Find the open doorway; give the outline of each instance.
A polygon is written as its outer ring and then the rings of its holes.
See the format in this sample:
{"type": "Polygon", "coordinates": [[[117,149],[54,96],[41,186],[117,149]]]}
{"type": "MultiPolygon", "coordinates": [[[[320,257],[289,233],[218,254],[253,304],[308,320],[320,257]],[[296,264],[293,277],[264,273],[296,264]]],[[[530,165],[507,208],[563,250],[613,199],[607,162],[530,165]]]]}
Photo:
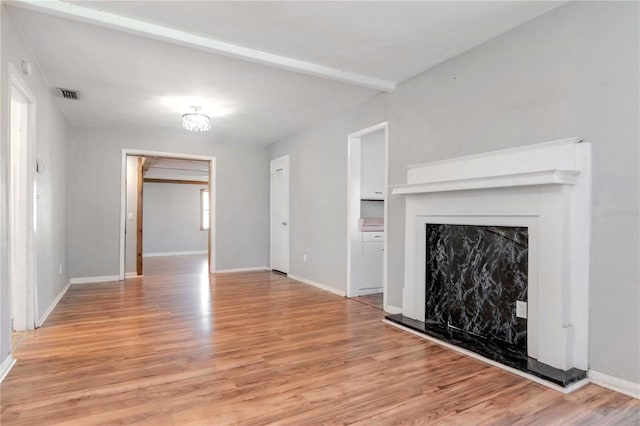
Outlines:
{"type": "Polygon", "coordinates": [[[35,240],[36,225],[35,176],[35,125],[36,99],[21,79],[13,67],[9,67],[11,99],[10,106],[10,123],[8,182],[8,269],[10,288],[10,306],[12,331],[17,332],[34,329],[36,325],[37,311],[36,307],[35,240]]]}
{"type": "Polygon", "coordinates": [[[215,158],[178,154],[124,150],[122,168],[121,258],[120,279],[146,275],[145,264],[161,265],[166,262],[180,263],[184,261],[193,265],[196,260],[201,264],[205,272],[215,272],[215,158]]]}
{"type": "Polygon", "coordinates": [[[347,296],[380,309],[385,309],[387,286],[386,279],[386,242],[385,233],[387,217],[387,208],[386,197],[387,193],[388,145],[388,124],[385,122],[349,135],[348,140],[348,178],[347,183],[348,191],[347,282],[347,296]]]}

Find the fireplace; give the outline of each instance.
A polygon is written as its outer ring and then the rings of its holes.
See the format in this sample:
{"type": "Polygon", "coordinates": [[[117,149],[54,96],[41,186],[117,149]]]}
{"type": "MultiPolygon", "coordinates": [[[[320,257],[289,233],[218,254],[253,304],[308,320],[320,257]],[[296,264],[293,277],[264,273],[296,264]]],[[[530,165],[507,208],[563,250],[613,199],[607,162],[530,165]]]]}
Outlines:
{"type": "Polygon", "coordinates": [[[591,145],[574,138],[412,166],[407,169],[407,184],[394,186],[392,194],[405,196],[405,263],[401,313],[387,317],[387,321],[424,334],[453,347],[479,354],[482,359],[531,378],[535,376],[564,387],[569,387],[585,376],[588,365],[588,308],[591,187],[591,145]]]}
{"type": "Polygon", "coordinates": [[[528,295],[528,229],[523,227],[487,226],[437,224],[426,223],[425,324],[442,326],[465,333],[480,340],[507,347],[523,356],[527,356],[527,333],[526,306],[528,295]]]}

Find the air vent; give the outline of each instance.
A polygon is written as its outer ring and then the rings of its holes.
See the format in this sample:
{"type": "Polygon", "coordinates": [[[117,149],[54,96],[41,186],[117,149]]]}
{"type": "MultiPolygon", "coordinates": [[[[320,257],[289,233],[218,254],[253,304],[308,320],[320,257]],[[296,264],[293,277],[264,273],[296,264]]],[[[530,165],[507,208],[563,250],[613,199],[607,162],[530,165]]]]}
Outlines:
{"type": "Polygon", "coordinates": [[[78,100],[78,91],[69,89],[61,88],[56,88],[58,95],[66,99],[74,100],[78,100]]]}

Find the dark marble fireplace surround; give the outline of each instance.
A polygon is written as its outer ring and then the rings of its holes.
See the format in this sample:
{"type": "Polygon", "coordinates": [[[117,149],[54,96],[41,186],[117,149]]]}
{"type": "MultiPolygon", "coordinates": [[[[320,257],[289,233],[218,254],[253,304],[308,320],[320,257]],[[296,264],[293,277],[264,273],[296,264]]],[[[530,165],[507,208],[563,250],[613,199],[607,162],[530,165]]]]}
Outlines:
{"type": "Polygon", "coordinates": [[[563,371],[541,363],[527,356],[527,319],[516,317],[516,301],[527,302],[528,286],[528,229],[523,227],[487,226],[440,224],[426,224],[426,292],[425,317],[424,322],[411,319],[399,314],[386,316],[388,320],[411,329],[477,353],[489,359],[565,387],[586,377],[586,372],[576,369],[563,371]]]}

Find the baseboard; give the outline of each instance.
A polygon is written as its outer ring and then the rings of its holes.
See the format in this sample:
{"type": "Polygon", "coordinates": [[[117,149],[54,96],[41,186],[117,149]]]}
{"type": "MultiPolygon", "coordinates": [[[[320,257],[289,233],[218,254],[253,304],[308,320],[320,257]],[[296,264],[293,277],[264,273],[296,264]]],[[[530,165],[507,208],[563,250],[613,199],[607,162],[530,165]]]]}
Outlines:
{"type": "Polygon", "coordinates": [[[120,279],[118,275],[113,275],[109,276],[102,276],[84,277],[70,278],[70,284],[78,284],[97,283],[106,282],[119,281],[120,279]]]}
{"type": "Polygon", "coordinates": [[[384,309],[385,312],[392,314],[401,314],[402,312],[402,308],[400,307],[395,306],[391,305],[386,305],[386,307],[384,309]]]}
{"type": "Polygon", "coordinates": [[[342,297],[346,297],[346,292],[338,290],[334,288],[305,278],[291,274],[288,274],[288,277],[301,282],[321,289],[329,292],[333,293],[342,297]]]}
{"type": "Polygon", "coordinates": [[[591,381],[587,378],[581,380],[566,387],[562,387],[553,383],[549,382],[538,377],[521,371],[502,364],[482,356],[474,352],[459,347],[421,333],[385,319],[382,321],[387,324],[412,334],[419,337],[450,349],[486,363],[532,381],[562,393],[564,394],[568,394],[584,386],[591,381]]]}
{"type": "Polygon", "coordinates": [[[143,257],[155,257],[174,256],[191,255],[202,254],[206,254],[209,252],[206,250],[198,250],[196,251],[186,251],[166,252],[144,253],[143,252],[143,257]]]}
{"type": "Polygon", "coordinates": [[[259,266],[257,267],[238,268],[232,269],[226,269],[216,270],[215,274],[222,273],[229,273],[242,272],[261,271],[265,271],[270,269],[266,266],[259,266]]]}
{"type": "Polygon", "coordinates": [[[138,275],[137,272],[126,272],[125,274],[125,278],[132,278],[141,277],[145,275],[138,275]]]}
{"type": "Polygon", "coordinates": [[[588,370],[588,376],[591,382],[599,386],[624,394],[635,398],[640,399],[640,384],[596,371],[592,370],[588,370]]]}
{"type": "Polygon", "coordinates": [[[13,367],[15,365],[16,361],[13,357],[11,353],[10,353],[2,363],[0,367],[0,383],[1,383],[13,367]]]}
{"type": "Polygon", "coordinates": [[[378,287],[380,288],[372,288],[362,289],[358,290],[358,297],[361,296],[365,296],[375,294],[383,293],[383,287],[378,287]]]}
{"type": "Polygon", "coordinates": [[[38,321],[37,327],[41,327],[62,298],[69,288],[71,284],[70,280],[65,286],[58,294],[46,310],[42,315],[38,321]]]}

